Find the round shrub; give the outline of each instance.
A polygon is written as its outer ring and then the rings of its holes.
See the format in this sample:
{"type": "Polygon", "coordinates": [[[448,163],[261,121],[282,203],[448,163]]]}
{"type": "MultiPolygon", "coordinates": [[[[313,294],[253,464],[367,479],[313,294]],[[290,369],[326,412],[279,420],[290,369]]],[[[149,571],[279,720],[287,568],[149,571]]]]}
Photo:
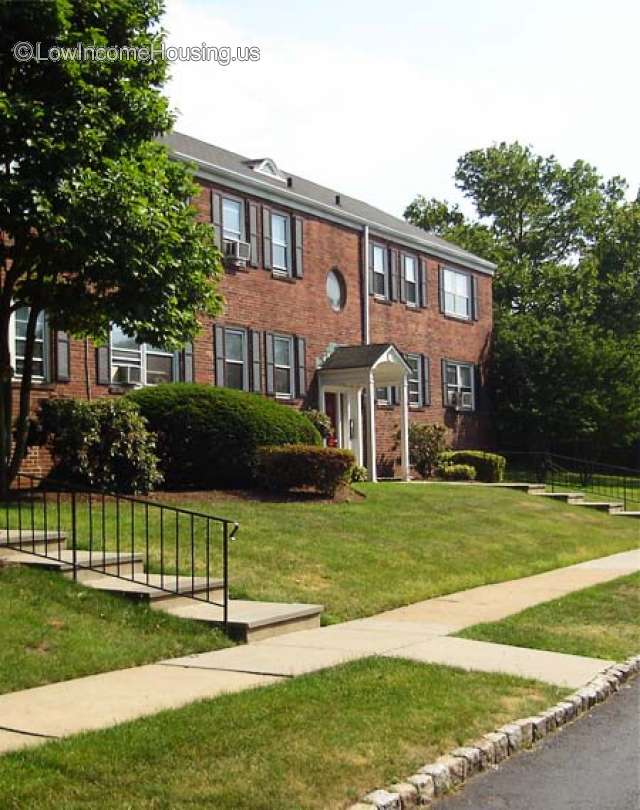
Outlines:
{"type": "Polygon", "coordinates": [[[167,486],[174,489],[248,487],[256,482],[256,450],[263,445],[303,444],[320,445],[322,441],[317,430],[303,414],[293,408],[256,394],[197,383],[169,383],[138,390],[126,396],[136,403],[157,437],[160,465],[167,486]]]}
{"type": "Polygon", "coordinates": [[[148,431],[146,422],[135,404],[125,399],[102,399],[92,402],[61,398],[42,401],[39,408],[37,432],[41,440],[47,443],[54,461],[52,477],[113,492],[146,493],[162,481],[162,476],[158,469],[158,459],[155,452],[155,437],[148,431]]]}
{"type": "Polygon", "coordinates": [[[443,452],[440,457],[441,463],[449,463],[467,465],[472,466],[476,472],[476,476],[479,481],[491,483],[502,482],[506,465],[506,460],[504,456],[498,454],[474,450],[455,450],[443,452]]]}
{"type": "Polygon", "coordinates": [[[471,481],[476,479],[476,469],[470,465],[460,464],[449,464],[441,467],[438,471],[441,478],[445,480],[454,481],[471,481]]]}

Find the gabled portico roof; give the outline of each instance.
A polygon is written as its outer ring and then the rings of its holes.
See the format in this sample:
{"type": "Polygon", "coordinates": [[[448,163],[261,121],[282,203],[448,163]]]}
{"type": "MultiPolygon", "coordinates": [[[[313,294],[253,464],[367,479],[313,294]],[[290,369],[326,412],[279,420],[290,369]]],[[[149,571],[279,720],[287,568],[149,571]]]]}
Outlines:
{"type": "Polygon", "coordinates": [[[391,343],[374,344],[337,347],[324,362],[319,370],[322,381],[337,383],[366,384],[372,374],[378,385],[396,384],[405,378],[410,368],[397,348],[391,343]]]}

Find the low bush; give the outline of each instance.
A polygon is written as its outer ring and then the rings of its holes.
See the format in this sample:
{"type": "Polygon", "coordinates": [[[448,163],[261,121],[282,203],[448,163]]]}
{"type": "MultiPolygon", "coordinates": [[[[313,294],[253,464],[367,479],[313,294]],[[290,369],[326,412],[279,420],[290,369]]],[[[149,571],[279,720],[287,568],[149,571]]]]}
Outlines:
{"type": "Polygon", "coordinates": [[[411,463],[423,478],[427,478],[431,476],[438,464],[440,457],[446,446],[446,436],[447,430],[444,425],[434,424],[411,423],[409,429],[409,447],[411,463]]]}
{"type": "Polygon", "coordinates": [[[351,483],[362,483],[368,481],[368,472],[366,468],[357,464],[354,464],[351,470],[351,483]]]}
{"type": "Polygon", "coordinates": [[[277,447],[271,446],[263,447],[258,450],[258,480],[266,488],[272,491],[281,492],[301,488],[312,488],[323,494],[333,497],[339,487],[350,482],[351,472],[354,465],[354,457],[351,451],[342,449],[321,447],[300,444],[277,447]]]}
{"type": "Polygon", "coordinates": [[[470,465],[475,468],[477,480],[484,482],[495,483],[503,480],[506,465],[506,461],[505,457],[497,454],[481,451],[469,450],[456,450],[442,453],[440,457],[441,462],[447,464],[455,464],[470,465]]]}
{"type": "Polygon", "coordinates": [[[249,487],[255,484],[257,448],[264,445],[304,444],[321,445],[321,438],[317,430],[300,411],[259,395],[202,384],[184,383],[168,383],[138,390],[127,395],[139,408],[158,438],[158,455],[167,486],[175,489],[249,487]]]}
{"type": "Polygon", "coordinates": [[[155,438],[149,431],[145,420],[134,403],[125,399],[102,399],[92,402],[70,399],[49,399],[41,402],[38,415],[37,435],[49,446],[54,462],[52,477],[105,490],[129,493],[146,493],[162,482],[156,453],[155,438]]]}
{"type": "Polygon", "coordinates": [[[464,464],[445,464],[438,469],[438,472],[441,478],[445,480],[454,481],[475,480],[476,476],[476,471],[473,466],[464,464]]]}
{"type": "Polygon", "coordinates": [[[333,426],[330,418],[327,414],[317,410],[308,408],[310,409],[304,409],[302,412],[316,428],[323,439],[329,438],[333,433],[333,426]]]}

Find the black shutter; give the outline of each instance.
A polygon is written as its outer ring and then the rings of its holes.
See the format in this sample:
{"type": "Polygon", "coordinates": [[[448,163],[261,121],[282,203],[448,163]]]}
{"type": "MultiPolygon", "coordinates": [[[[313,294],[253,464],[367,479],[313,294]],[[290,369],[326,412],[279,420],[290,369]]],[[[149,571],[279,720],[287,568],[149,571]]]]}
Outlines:
{"type": "Polygon", "coordinates": [[[423,389],[422,394],[424,406],[431,406],[431,367],[430,358],[423,355],[421,356],[422,368],[422,385],[423,389]]]}
{"type": "Polygon", "coordinates": [[[302,399],[306,394],[306,380],[305,357],[305,339],[301,337],[295,338],[296,354],[296,380],[297,396],[302,399]]]}
{"type": "Polygon", "coordinates": [[[439,265],[439,308],[441,313],[445,313],[445,294],[444,271],[444,267],[439,265]]]}
{"type": "Polygon", "coordinates": [[[110,345],[98,347],[96,350],[96,375],[97,383],[103,385],[109,385],[111,381],[111,370],[110,345]]]}
{"type": "Polygon", "coordinates": [[[406,288],[405,260],[404,254],[399,254],[399,268],[400,290],[399,299],[402,303],[407,301],[406,288]]]}
{"type": "Polygon", "coordinates": [[[474,275],[470,276],[472,304],[472,318],[477,321],[479,318],[478,286],[478,279],[474,275]]]}
{"type": "Polygon", "coordinates": [[[367,268],[368,286],[369,294],[374,295],[374,283],[373,260],[373,244],[369,241],[369,254],[367,268]]]}
{"type": "Polygon", "coordinates": [[[384,296],[388,301],[390,298],[390,263],[389,250],[385,248],[383,251],[384,261],[384,280],[385,284],[384,291],[384,296]]]}
{"type": "Polygon", "coordinates": [[[441,361],[442,395],[442,406],[443,408],[447,407],[447,399],[446,392],[447,388],[446,383],[446,371],[447,361],[443,358],[441,361]]]}
{"type": "Polygon", "coordinates": [[[483,390],[480,366],[478,364],[474,364],[473,368],[474,388],[474,411],[481,411],[482,398],[483,390]]]}
{"type": "Polygon", "coordinates": [[[55,334],[55,355],[56,361],[55,365],[56,371],[56,380],[59,382],[69,382],[70,378],[70,341],[68,333],[63,331],[57,331],[55,334]]]}
{"type": "Polygon", "coordinates": [[[270,210],[263,206],[262,211],[262,224],[263,246],[263,265],[265,270],[270,270],[272,267],[272,251],[271,228],[271,217],[270,210]]]}
{"type": "Polygon", "coordinates": [[[262,393],[261,351],[261,332],[252,330],[250,333],[251,339],[251,366],[252,370],[251,381],[251,390],[257,393],[262,393]]]}
{"type": "Polygon", "coordinates": [[[216,247],[221,250],[222,248],[222,200],[221,195],[213,191],[212,190],[211,197],[212,219],[214,230],[214,239],[216,247]]]}
{"type": "Polygon", "coordinates": [[[190,383],[194,381],[193,352],[193,343],[186,343],[182,352],[182,381],[190,383]]]}
{"type": "Polygon", "coordinates": [[[294,218],[295,244],[295,254],[294,271],[293,275],[298,278],[303,278],[303,218],[295,216],[294,218]]]}
{"type": "Polygon", "coordinates": [[[224,341],[224,329],[222,326],[216,325],[214,330],[215,334],[215,376],[216,374],[215,384],[222,387],[225,383],[225,369],[224,360],[225,356],[224,341]]]}
{"type": "Polygon", "coordinates": [[[248,202],[248,229],[250,249],[250,258],[249,262],[252,267],[259,267],[259,250],[258,227],[258,205],[254,203],[248,202]]]}
{"type": "Polygon", "coordinates": [[[398,255],[398,251],[392,247],[389,251],[390,272],[391,284],[391,300],[395,301],[400,300],[400,279],[398,255]]]}
{"type": "Polygon", "coordinates": [[[390,386],[390,395],[389,400],[391,405],[398,405],[400,401],[399,392],[399,386],[390,386]]]}
{"type": "Polygon", "coordinates": [[[274,394],[275,389],[274,374],[274,336],[270,333],[265,333],[265,346],[266,368],[266,388],[267,394],[274,394]]]}
{"type": "Polygon", "coordinates": [[[419,286],[420,284],[419,301],[420,307],[426,308],[428,303],[428,293],[427,270],[427,265],[425,259],[419,258],[419,286]]]}

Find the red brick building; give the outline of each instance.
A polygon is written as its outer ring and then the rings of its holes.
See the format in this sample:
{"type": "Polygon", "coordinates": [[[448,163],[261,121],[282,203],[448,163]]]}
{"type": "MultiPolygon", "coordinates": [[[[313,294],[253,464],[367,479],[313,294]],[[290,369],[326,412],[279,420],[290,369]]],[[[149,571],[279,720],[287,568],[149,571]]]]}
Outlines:
{"type": "MultiPolygon", "coordinates": [[[[212,223],[217,242],[227,257],[222,289],[226,302],[224,314],[214,322],[204,318],[199,338],[182,352],[170,353],[137,343],[114,328],[109,346],[98,349],[83,341],[69,340],[64,333],[50,334],[42,321],[34,399],[51,396],[93,397],[121,393],[136,385],[182,380],[237,387],[271,396],[297,407],[318,407],[332,416],[339,445],[352,448],[360,462],[369,468],[370,476],[406,473],[406,427],[409,420],[446,423],[456,446],[481,447],[490,444],[490,426],[483,389],[482,367],[492,330],[492,264],[441,239],[355,199],[279,170],[271,159],[252,160],[174,132],[165,141],[176,159],[194,163],[201,192],[193,202],[202,220],[212,223]]],[[[15,322],[15,361],[19,372],[22,328],[20,312],[15,322]]],[[[42,450],[33,449],[25,467],[41,468],[48,464],[42,450]]]]}

